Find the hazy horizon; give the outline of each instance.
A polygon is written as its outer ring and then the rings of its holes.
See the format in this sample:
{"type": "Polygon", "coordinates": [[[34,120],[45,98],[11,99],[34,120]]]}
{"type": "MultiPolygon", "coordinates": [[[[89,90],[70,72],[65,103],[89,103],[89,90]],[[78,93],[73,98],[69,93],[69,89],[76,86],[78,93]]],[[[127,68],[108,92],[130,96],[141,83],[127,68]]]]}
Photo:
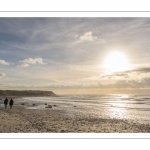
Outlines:
{"type": "Polygon", "coordinates": [[[112,17],[108,18],[102,17],[104,18],[68,18],[63,17],[59,18],[0,18],[0,90],[50,90],[57,94],[150,94],[150,41],[149,43],[150,35],[150,18],[132,18],[128,17],[124,18],[118,18],[112,17]]]}

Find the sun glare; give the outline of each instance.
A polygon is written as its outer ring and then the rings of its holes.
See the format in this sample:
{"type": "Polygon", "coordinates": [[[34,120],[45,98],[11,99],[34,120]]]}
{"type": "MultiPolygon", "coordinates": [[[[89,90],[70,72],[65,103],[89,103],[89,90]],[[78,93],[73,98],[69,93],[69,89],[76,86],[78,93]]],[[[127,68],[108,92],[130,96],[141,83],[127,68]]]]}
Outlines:
{"type": "Polygon", "coordinates": [[[114,52],[110,54],[109,54],[106,59],[104,63],[104,67],[108,70],[107,71],[113,72],[117,72],[127,70],[129,69],[129,64],[127,59],[125,55],[123,54],[125,53],[119,52],[114,52]]]}

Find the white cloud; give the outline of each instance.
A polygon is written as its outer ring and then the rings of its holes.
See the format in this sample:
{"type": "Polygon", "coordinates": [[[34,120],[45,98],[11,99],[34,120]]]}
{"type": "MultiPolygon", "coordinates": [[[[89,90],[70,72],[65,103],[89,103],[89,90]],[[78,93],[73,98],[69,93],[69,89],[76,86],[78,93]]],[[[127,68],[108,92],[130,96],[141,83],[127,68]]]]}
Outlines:
{"type": "Polygon", "coordinates": [[[0,73],[0,77],[2,77],[7,76],[3,73],[0,73]]]}
{"type": "Polygon", "coordinates": [[[0,64],[5,65],[9,65],[11,63],[9,63],[4,60],[0,60],[0,64]]]}
{"type": "Polygon", "coordinates": [[[94,34],[90,31],[85,33],[81,36],[80,37],[80,41],[93,41],[97,39],[97,37],[92,35],[94,34]]]}
{"type": "Polygon", "coordinates": [[[43,62],[43,59],[42,58],[38,58],[32,59],[34,58],[26,58],[28,59],[21,60],[19,61],[25,64],[27,65],[23,65],[22,63],[23,66],[27,66],[29,64],[42,64],[43,65],[48,63],[43,62]]]}
{"type": "Polygon", "coordinates": [[[31,65],[24,63],[18,66],[16,67],[29,67],[31,65]]]}

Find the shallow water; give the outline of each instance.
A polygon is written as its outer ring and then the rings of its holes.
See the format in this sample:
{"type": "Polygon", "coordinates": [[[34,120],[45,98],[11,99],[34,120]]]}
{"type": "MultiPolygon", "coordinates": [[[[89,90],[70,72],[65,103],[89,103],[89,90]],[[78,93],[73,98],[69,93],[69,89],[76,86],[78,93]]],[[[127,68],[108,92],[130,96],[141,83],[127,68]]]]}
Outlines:
{"type": "Polygon", "coordinates": [[[66,96],[62,95],[59,97],[25,97],[20,99],[16,99],[16,104],[21,104],[23,101],[28,108],[29,109],[47,109],[49,108],[45,108],[45,103],[47,103],[47,105],[55,105],[57,106],[52,108],[54,109],[65,110],[65,112],[64,116],[67,117],[83,117],[104,118],[112,118],[123,119],[127,119],[134,122],[137,122],[145,124],[148,123],[150,124],[150,95],[129,95],[117,94],[115,95],[72,95],[66,96]],[[36,104],[33,107],[32,104],[36,104]]]}

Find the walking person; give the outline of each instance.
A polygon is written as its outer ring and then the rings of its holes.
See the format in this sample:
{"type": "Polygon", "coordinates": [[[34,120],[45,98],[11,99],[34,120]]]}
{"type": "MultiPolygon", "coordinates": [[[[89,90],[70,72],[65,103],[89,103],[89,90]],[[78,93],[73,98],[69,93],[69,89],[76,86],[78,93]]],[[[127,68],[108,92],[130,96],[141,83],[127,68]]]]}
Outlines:
{"type": "Polygon", "coordinates": [[[5,109],[7,108],[8,101],[7,96],[5,100],[4,99],[5,109]]]}
{"type": "Polygon", "coordinates": [[[11,110],[13,103],[12,97],[9,103],[10,107],[11,110]]]}

